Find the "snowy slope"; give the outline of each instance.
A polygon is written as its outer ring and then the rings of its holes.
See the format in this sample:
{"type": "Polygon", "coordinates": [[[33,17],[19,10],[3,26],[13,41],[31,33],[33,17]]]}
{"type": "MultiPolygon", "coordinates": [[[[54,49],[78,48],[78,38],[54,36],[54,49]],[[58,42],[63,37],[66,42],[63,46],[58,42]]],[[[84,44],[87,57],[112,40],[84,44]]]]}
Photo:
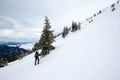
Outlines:
{"type": "Polygon", "coordinates": [[[103,13],[99,15],[94,18],[92,23],[85,22],[82,24],[82,28],[81,31],[78,31],[74,33],[70,33],[65,39],[60,38],[62,37],[57,38],[56,42],[54,44],[56,47],[56,49],[43,59],[42,59],[40,64],[36,66],[34,66],[34,53],[30,55],[25,57],[24,59],[13,62],[9,64],[9,66],[0,69],[0,80],[120,80],[120,31],[120,4],[116,6],[116,10],[113,12],[111,12],[111,8],[105,8],[103,13]]]}

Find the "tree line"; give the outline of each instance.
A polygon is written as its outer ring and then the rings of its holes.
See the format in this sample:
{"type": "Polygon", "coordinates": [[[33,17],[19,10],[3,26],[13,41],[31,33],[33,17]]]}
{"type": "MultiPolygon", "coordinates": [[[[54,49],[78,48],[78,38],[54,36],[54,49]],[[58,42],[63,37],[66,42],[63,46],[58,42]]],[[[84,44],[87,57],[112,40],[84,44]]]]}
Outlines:
{"type": "Polygon", "coordinates": [[[73,32],[74,32],[81,29],[81,24],[79,21],[78,23],[73,21],[71,27],[64,26],[66,27],[63,28],[63,32],[59,33],[56,37],[53,33],[55,31],[51,30],[51,25],[50,25],[48,17],[45,17],[45,27],[44,25],[43,30],[40,38],[38,42],[36,42],[32,50],[32,52],[33,52],[37,51],[41,49],[40,57],[41,55],[43,57],[50,53],[50,51],[54,50],[55,48],[56,47],[51,44],[54,42],[55,42],[55,38],[61,35],[62,35],[63,39],[64,38],[68,35],[70,31],[73,32]]]}

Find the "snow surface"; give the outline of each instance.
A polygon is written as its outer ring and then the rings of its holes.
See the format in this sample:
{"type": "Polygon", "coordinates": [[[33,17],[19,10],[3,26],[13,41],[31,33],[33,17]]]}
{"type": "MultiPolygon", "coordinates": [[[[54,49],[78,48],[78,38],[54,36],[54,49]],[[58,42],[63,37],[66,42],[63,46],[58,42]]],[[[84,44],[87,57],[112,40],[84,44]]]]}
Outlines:
{"type": "Polygon", "coordinates": [[[116,6],[116,10],[113,12],[111,12],[111,8],[109,7],[104,9],[104,13],[100,14],[94,18],[92,23],[84,22],[82,25],[82,29],[79,31],[72,33],[70,33],[64,40],[60,37],[57,38],[55,43],[54,44],[57,48],[44,58],[42,58],[40,64],[36,66],[34,66],[34,53],[30,55],[27,56],[21,60],[18,60],[14,62],[9,63],[8,67],[0,68],[0,80],[120,80],[120,31],[120,4],[116,6]]]}

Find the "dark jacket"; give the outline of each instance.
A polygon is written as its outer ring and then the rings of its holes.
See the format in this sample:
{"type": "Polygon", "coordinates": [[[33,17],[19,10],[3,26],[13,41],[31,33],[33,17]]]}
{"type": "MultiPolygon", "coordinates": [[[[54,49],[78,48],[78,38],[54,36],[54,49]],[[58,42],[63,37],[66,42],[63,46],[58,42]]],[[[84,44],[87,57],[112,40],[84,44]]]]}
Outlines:
{"type": "Polygon", "coordinates": [[[34,56],[37,57],[39,57],[39,53],[37,51],[34,56]]]}

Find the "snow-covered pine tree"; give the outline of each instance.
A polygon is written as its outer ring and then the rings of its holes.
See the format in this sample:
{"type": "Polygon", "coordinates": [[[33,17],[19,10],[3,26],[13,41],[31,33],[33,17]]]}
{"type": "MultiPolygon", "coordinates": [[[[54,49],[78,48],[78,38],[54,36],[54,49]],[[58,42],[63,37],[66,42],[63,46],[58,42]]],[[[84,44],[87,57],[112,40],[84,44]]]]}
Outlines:
{"type": "Polygon", "coordinates": [[[55,40],[54,41],[53,30],[49,30],[51,29],[51,25],[50,25],[48,17],[45,17],[45,25],[43,29],[42,34],[38,43],[36,43],[34,47],[35,47],[35,51],[36,50],[42,49],[41,54],[43,56],[47,55],[48,53],[49,55],[49,51],[56,49],[55,48],[52,44],[55,40]]]}

